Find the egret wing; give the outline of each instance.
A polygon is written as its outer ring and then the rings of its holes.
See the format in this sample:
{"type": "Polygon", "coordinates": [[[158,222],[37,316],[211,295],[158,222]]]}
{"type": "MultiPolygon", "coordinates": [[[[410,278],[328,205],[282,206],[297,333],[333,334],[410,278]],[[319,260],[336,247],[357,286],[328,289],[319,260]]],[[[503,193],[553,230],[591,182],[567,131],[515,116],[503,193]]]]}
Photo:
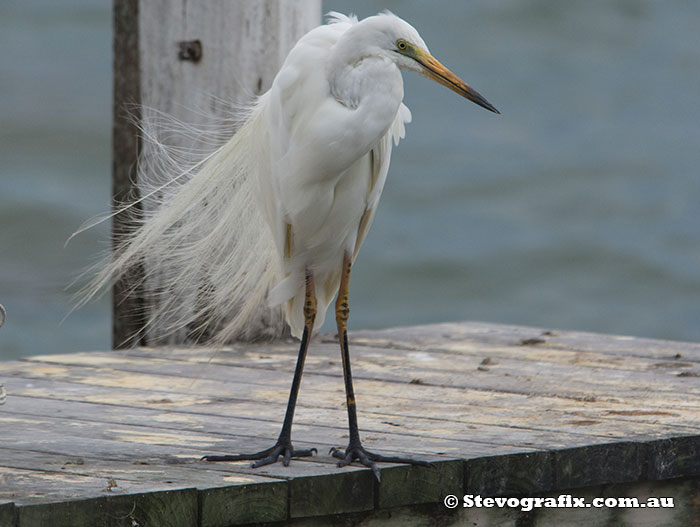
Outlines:
{"type": "Polygon", "coordinates": [[[372,149],[368,155],[370,156],[371,176],[365,210],[358,227],[358,232],[353,257],[355,259],[372,223],[386,180],[389,168],[392,145],[398,145],[399,140],[405,137],[405,124],[411,123],[411,113],[408,107],[402,103],[395,119],[390,129],[380,140],[376,147],[372,149]]]}

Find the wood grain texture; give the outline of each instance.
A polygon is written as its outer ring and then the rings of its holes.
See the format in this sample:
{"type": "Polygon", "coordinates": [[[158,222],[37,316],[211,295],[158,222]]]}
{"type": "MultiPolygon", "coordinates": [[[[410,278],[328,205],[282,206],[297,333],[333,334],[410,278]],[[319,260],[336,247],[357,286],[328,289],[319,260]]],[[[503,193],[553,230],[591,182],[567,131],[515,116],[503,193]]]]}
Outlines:
{"type": "MultiPolygon", "coordinates": [[[[148,145],[140,140],[137,128],[128,118],[129,114],[138,122],[142,117],[140,108],[161,112],[196,128],[206,128],[220,123],[223,117],[235,117],[235,108],[267,90],[288,52],[299,37],[321,22],[321,0],[246,0],[233,2],[222,0],[201,3],[184,0],[114,0],[114,91],[113,180],[115,203],[140,195],[136,167],[139,154],[149,156],[148,145]],[[196,62],[180,58],[180,42],[197,40],[201,43],[201,59],[196,62]]],[[[150,269],[138,269],[118,283],[114,291],[114,323],[113,342],[115,348],[127,348],[134,344],[161,342],[185,342],[188,337],[186,328],[174,335],[156,325],[150,326],[134,340],[133,335],[143,329],[158,300],[148,293],[158,289],[158,273],[150,269]]],[[[277,318],[262,313],[259,325],[262,333],[283,333],[283,327],[277,318]],[[280,325],[271,329],[266,326],[280,325]]],[[[115,219],[113,233],[115,245],[130,233],[131,224],[121,215],[115,219]]],[[[190,150],[205,147],[203,142],[171,135],[170,145],[190,150]]],[[[141,205],[146,211],[154,204],[146,199],[141,205]]],[[[197,291],[192,291],[192,298],[196,299],[197,291]]]]}
{"type": "MultiPolygon", "coordinates": [[[[204,454],[261,450],[270,446],[279,432],[294,366],[296,342],[237,345],[218,350],[198,348],[140,348],[130,351],[44,355],[0,364],[0,379],[9,393],[0,413],[0,519],[9,525],[127,525],[130,520],[166,525],[196,524],[218,526],[262,522],[285,522],[291,525],[336,525],[357,521],[364,525],[423,525],[429,520],[435,525],[527,525],[528,518],[508,510],[448,511],[439,503],[445,495],[529,496],[578,488],[586,492],[643,492],[658,496],[665,487],[683,502],[672,511],[653,511],[647,516],[671,526],[697,512],[700,438],[700,380],[681,372],[700,372],[700,345],[566,332],[550,335],[539,329],[464,323],[350,333],[361,432],[366,447],[379,453],[408,455],[435,462],[435,469],[382,464],[382,483],[376,482],[367,468],[355,465],[340,469],[327,453],[330,446],[343,447],[348,438],[338,346],[331,337],[324,336],[311,343],[292,435],[296,447],[320,449],[318,456],[252,470],[248,463],[206,463],[198,460],[204,454]]],[[[602,510],[568,515],[570,525],[606,525],[622,517],[636,525],[655,525],[637,512],[602,510]]],[[[538,511],[536,525],[566,525],[561,511],[538,511]]]]}
{"type": "Polygon", "coordinates": [[[379,486],[377,503],[379,508],[396,508],[408,505],[427,503],[438,503],[447,495],[451,493],[463,483],[464,473],[464,463],[460,460],[447,460],[443,461],[435,461],[432,468],[417,466],[403,465],[385,474],[383,484],[379,486]]]}
{"type": "MultiPolygon", "coordinates": [[[[141,65],[139,47],[139,0],[113,0],[113,72],[112,169],[112,208],[117,211],[121,203],[139,197],[138,189],[134,187],[137,163],[141,148],[138,130],[135,121],[140,121],[141,87],[140,79],[141,65]]],[[[139,285],[143,275],[143,269],[137,266],[130,276],[120,279],[113,288],[112,303],[112,340],[114,348],[129,347],[146,343],[140,338],[134,337],[145,324],[144,311],[144,292],[139,285]]],[[[112,221],[112,244],[113,250],[130,231],[130,223],[124,213],[115,216],[112,221]]],[[[134,208],[134,214],[139,215],[140,205],[134,208]]]]}
{"type": "Polygon", "coordinates": [[[0,500],[0,525],[2,526],[13,527],[17,524],[16,511],[15,507],[13,503],[2,503],[0,500]]]}

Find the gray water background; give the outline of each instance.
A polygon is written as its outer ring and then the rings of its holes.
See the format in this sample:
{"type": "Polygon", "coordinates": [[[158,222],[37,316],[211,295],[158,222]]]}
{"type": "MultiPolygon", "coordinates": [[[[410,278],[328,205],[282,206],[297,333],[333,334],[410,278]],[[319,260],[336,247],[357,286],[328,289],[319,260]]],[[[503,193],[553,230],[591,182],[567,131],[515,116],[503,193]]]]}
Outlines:
{"type": "MultiPolygon", "coordinates": [[[[405,74],[405,99],[415,118],[394,154],[389,179],[375,223],[357,261],[351,286],[351,328],[373,328],[444,321],[475,320],[700,341],[700,3],[695,0],[519,0],[451,2],[386,1],[382,2],[328,0],[323,10],[354,11],[363,18],[387,7],[417,27],[434,55],[488,98],[503,114],[497,117],[417,74],[405,74]]],[[[107,349],[110,344],[109,302],[105,298],[74,313],[62,322],[72,305],[67,284],[109,245],[107,225],[95,228],[63,247],[68,236],[87,218],[109,209],[111,85],[111,2],[91,0],[4,0],[0,6],[0,302],[8,309],[7,323],[0,331],[0,360],[35,354],[107,349]]]]}

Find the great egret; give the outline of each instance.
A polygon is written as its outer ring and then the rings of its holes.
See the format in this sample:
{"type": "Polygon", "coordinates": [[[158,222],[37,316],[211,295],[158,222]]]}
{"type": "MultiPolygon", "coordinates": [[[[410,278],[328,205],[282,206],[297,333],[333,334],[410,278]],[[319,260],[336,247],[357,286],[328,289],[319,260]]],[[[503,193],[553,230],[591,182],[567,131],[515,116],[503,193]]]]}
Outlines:
{"type": "Polygon", "coordinates": [[[99,276],[95,286],[103,286],[137,263],[145,262],[156,268],[163,295],[154,317],[174,329],[191,323],[217,328],[219,341],[246,337],[261,304],[280,305],[293,335],[302,339],[282,431],[273,447],[253,454],[209,455],[202,458],[209,461],[257,460],[252,466],[271,464],[281,456],[286,467],[292,457],[311,456],[312,450],[294,450],[291,441],[291,427],[307,350],[314,327],[319,327],[336,293],[335,309],[345,385],[350,438],[346,450],[332,449],[340,467],[358,460],[380,477],[375,461],[421,463],[407,458],[373,454],[361,446],[347,340],[348,294],[351,267],[372,222],[388,172],[392,144],[403,138],[412,114],[404,104],[402,70],[420,72],[492,112],[499,112],[483,97],[434,58],[416,29],[398,17],[387,12],[358,21],[356,17],[330,12],[328,24],[313,29],[299,40],[284,62],[269,91],[258,98],[238,132],[212,154],[193,167],[169,175],[169,181],[147,195],[159,197],[160,202],[117,252],[113,261],[99,276]],[[197,290],[196,301],[188,303],[189,312],[182,312],[183,296],[197,290]]]}

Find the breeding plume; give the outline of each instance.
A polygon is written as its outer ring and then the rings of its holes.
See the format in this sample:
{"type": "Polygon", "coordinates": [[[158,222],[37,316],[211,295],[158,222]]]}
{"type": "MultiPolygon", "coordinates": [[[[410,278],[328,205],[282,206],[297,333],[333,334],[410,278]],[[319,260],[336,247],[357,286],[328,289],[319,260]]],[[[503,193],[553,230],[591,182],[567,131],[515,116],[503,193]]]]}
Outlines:
{"type": "Polygon", "coordinates": [[[402,70],[423,74],[492,112],[499,113],[490,103],[431,56],[424,41],[412,26],[389,12],[361,20],[331,12],[328,24],[314,29],[301,38],[286,58],[269,91],[254,101],[240,130],[214,152],[186,170],[172,162],[160,164],[171,172],[150,198],[158,196],[158,203],[118,251],[95,285],[104,286],[134,265],[144,263],[158,275],[163,294],[153,320],[172,329],[194,324],[217,330],[215,341],[247,338],[262,306],[280,306],[292,334],[302,340],[283,427],[276,444],[263,452],[204,457],[209,461],[256,460],[254,467],[274,463],[281,455],[286,466],[292,457],[310,456],[311,450],[294,450],[291,441],[292,420],[309,341],[315,327],[320,327],[333,297],[345,383],[350,440],[345,450],[332,449],[341,466],[358,460],[379,475],[376,461],[420,463],[406,458],[381,456],[365,450],[360,441],[351,374],[347,334],[349,279],[353,262],[373,220],[387,175],[392,147],[402,138],[412,115],[404,104],[402,70]],[[194,289],[198,292],[195,302],[182,297],[194,289]]]}

